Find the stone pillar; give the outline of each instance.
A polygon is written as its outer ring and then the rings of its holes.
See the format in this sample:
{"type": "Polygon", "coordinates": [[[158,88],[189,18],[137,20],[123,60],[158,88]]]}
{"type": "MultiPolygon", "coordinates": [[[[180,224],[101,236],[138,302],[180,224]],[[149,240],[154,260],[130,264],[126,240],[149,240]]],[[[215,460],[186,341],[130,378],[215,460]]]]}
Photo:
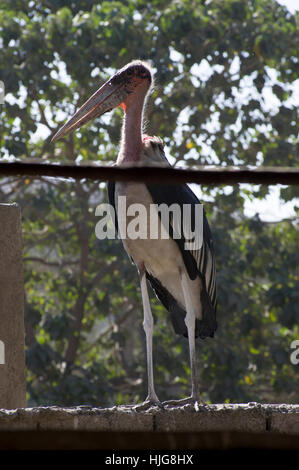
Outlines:
{"type": "Polygon", "coordinates": [[[15,204],[0,204],[0,408],[11,409],[25,407],[26,403],[25,362],[24,339],[24,283],[22,253],[21,214],[20,208],[15,204]]]}

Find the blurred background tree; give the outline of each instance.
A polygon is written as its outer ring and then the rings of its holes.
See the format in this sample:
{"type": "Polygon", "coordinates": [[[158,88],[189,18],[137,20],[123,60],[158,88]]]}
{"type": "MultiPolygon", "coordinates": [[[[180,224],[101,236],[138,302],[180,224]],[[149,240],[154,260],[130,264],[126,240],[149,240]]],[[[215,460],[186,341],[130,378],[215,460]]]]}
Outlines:
{"type": "MultiPolygon", "coordinates": [[[[156,85],[147,109],[147,133],[162,136],[170,162],[178,166],[214,165],[293,166],[298,164],[297,117],[293,94],[298,72],[298,34],[295,15],[273,0],[185,0],[74,1],[0,0],[0,79],[5,83],[6,99],[0,110],[0,150],[3,159],[36,159],[53,162],[116,161],[122,115],[120,110],[97,120],[54,145],[50,143],[51,136],[61,125],[113,72],[135,58],[148,60],[156,71],[156,85]]],[[[146,392],[146,379],[142,306],[136,270],[125,254],[120,241],[96,239],[94,230],[97,222],[95,207],[106,199],[105,184],[86,181],[77,182],[50,178],[1,178],[0,185],[0,202],[16,202],[22,207],[26,304],[25,308],[28,405],[45,404],[69,405],[86,404],[102,406],[143,400],[146,392]]],[[[298,235],[295,216],[278,213],[276,221],[263,221],[258,214],[248,217],[246,204],[265,199],[272,187],[243,185],[217,188],[203,185],[197,190],[208,214],[216,245],[218,290],[218,331],[214,339],[207,339],[199,344],[203,398],[208,402],[298,402],[298,390],[295,385],[299,367],[290,363],[291,341],[299,337],[298,316],[298,235]]],[[[158,396],[163,400],[188,395],[190,386],[190,376],[187,340],[175,335],[164,309],[152,295],[155,320],[154,361],[158,396]]],[[[279,187],[281,201],[294,205],[297,187],[279,187]]]]}

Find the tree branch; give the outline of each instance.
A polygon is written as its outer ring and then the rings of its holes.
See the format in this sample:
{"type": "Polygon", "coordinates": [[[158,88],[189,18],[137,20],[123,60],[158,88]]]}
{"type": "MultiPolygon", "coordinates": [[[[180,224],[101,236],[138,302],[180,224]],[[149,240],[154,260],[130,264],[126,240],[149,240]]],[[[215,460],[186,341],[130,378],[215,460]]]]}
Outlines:
{"type": "Polygon", "coordinates": [[[47,261],[44,259],[39,257],[33,256],[26,256],[28,257],[24,257],[23,260],[25,262],[29,261],[30,262],[37,262],[47,266],[59,267],[60,268],[65,266],[76,265],[78,264],[78,261],[63,261],[61,262],[47,261]]]}
{"type": "Polygon", "coordinates": [[[35,86],[32,86],[29,91],[33,98],[36,102],[40,113],[41,118],[40,122],[43,124],[53,133],[54,129],[49,123],[47,119],[46,118],[43,107],[42,106],[39,101],[37,92],[35,86]]]}

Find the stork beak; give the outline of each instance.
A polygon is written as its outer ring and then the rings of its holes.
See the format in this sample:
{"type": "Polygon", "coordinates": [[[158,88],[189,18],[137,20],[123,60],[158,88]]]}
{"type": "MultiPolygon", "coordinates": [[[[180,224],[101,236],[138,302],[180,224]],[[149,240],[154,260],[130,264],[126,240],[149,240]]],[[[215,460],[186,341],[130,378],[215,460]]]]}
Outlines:
{"type": "Polygon", "coordinates": [[[55,134],[51,140],[53,143],[70,132],[77,129],[89,121],[113,109],[118,106],[124,101],[128,94],[128,90],[126,88],[126,83],[123,77],[118,74],[116,74],[97,90],[80,108],[59,131],[55,134]]]}

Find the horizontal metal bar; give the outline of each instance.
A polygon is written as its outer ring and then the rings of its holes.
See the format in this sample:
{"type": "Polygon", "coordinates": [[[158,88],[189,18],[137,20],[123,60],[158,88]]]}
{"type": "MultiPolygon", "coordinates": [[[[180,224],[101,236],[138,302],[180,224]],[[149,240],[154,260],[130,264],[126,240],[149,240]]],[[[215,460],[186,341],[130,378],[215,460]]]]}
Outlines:
{"type": "Polygon", "coordinates": [[[84,165],[14,162],[0,162],[0,176],[16,176],[39,177],[43,176],[52,177],[58,177],[78,179],[87,179],[103,181],[124,181],[147,182],[162,184],[173,184],[194,183],[212,185],[231,185],[243,183],[271,185],[275,184],[292,185],[299,184],[299,169],[287,167],[260,167],[255,169],[228,167],[208,168],[206,167],[194,170],[190,169],[181,169],[169,167],[159,167],[155,166],[143,167],[129,166],[123,167],[99,165],[84,165]]]}

